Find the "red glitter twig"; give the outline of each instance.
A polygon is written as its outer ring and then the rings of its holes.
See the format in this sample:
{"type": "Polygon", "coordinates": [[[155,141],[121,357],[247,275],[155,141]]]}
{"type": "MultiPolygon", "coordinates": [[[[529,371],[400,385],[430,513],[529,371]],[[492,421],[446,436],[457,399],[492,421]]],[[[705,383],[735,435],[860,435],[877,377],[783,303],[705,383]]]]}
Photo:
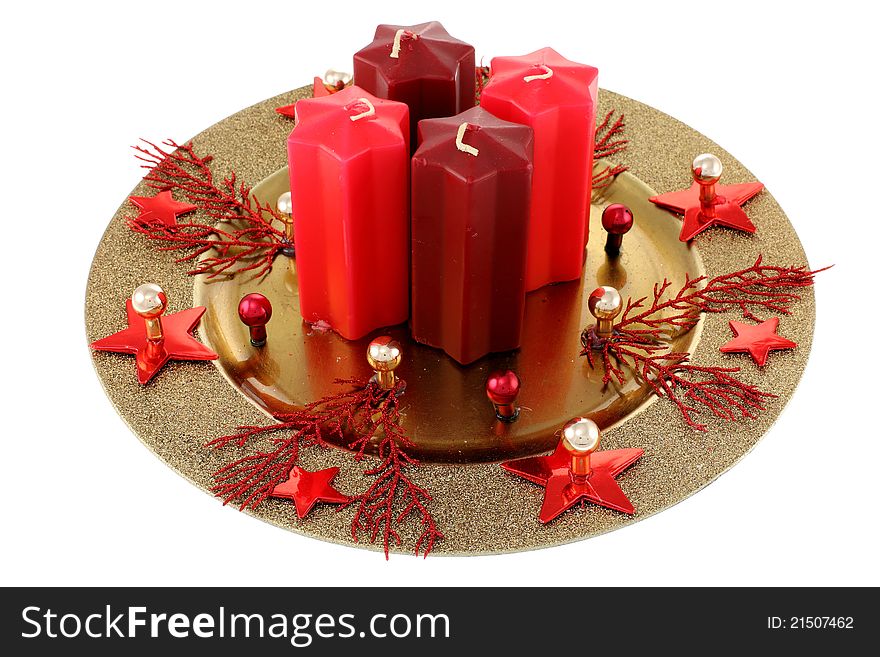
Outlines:
{"type": "Polygon", "coordinates": [[[745,317],[758,321],[755,311],[762,309],[772,313],[789,314],[792,303],[801,298],[793,290],[814,285],[814,275],[825,269],[811,271],[803,266],[784,267],[764,265],[760,255],[751,267],[709,279],[705,276],[687,279],[674,296],[667,296],[671,284],[666,280],[654,286],[651,303],[646,307],[647,296],[637,300],[629,299],[611,337],[601,339],[590,326],[581,333],[582,354],[593,367],[599,357],[604,368],[603,383],[607,384],[613,379],[622,384],[626,378],[624,367],[628,367],[659,396],[668,398],[677,406],[687,424],[696,430],[705,430],[706,426],[693,418],[701,406],[724,420],[735,420],[739,417],[753,418],[755,411],[764,410],[763,400],[775,396],[742,381],[735,376],[740,369],[693,365],[687,352],[673,352],[665,341],[694,327],[702,313],[718,313],[738,309],[745,317]]]}
{"type": "Polygon", "coordinates": [[[402,430],[400,424],[401,417],[399,401],[405,383],[398,381],[397,386],[380,400],[369,426],[364,427],[349,447],[357,453],[356,459],[363,458],[365,449],[380,432],[382,437],[378,445],[378,456],[381,461],[380,465],[365,470],[364,475],[377,477],[366,491],[352,499],[346,506],[356,503],[357,507],[352,524],[352,538],[357,542],[360,531],[366,533],[372,543],[382,534],[384,551],[387,559],[392,540],[399,546],[402,540],[395,528],[413,514],[417,516],[421,524],[421,533],[415,544],[415,553],[427,556],[437,540],[442,540],[443,534],[425,505],[433,499],[427,490],[413,482],[406,474],[407,467],[418,465],[418,461],[408,455],[403,449],[414,446],[402,430]],[[394,509],[403,504],[403,510],[399,512],[394,509]]]}
{"type": "Polygon", "coordinates": [[[301,411],[277,416],[277,425],[239,427],[237,433],[212,440],[207,445],[217,449],[228,447],[246,448],[253,439],[283,431],[287,435],[272,439],[272,449],[258,451],[235,460],[214,473],[215,485],[211,490],[225,502],[239,501],[241,509],[254,508],[271,495],[275,486],[284,481],[295,464],[302,449],[318,445],[326,446],[326,437],[344,439],[347,435],[355,437],[349,445],[358,461],[363,459],[372,440],[382,434],[377,446],[380,464],[366,469],[363,475],[376,478],[363,493],[355,496],[341,509],[353,504],[358,504],[352,523],[352,537],[357,542],[359,533],[365,532],[372,543],[381,535],[387,559],[392,542],[400,546],[401,540],[397,528],[414,514],[420,520],[422,532],[415,545],[415,553],[427,555],[443,535],[426,505],[433,499],[427,490],[413,482],[407,474],[408,467],[419,463],[404,451],[413,446],[400,427],[399,398],[405,384],[401,380],[393,391],[384,391],[373,381],[339,380],[339,384],[352,386],[350,390],[331,395],[306,405],[301,411]]]}
{"type": "MultiPolygon", "coordinates": [[[[610,110],[605,116],[603,120],[597,127],[595,136],[594,153],[593,157],[595,162],[621,152],[627,148],[628,140],[622,137],[625,128],[624,117],[622,113],[612,124],[611,120],[614,114],[614,110],[610,110]]],[[[603,189],[610,185],[617,176],[629,168],[623,165],[607,165],[600,169],[594,169],[592,176],[592,186],[594,193],[603,189]]]]}
{"type": "Polygon", "coordinates": [[[625,380],[624,366],[631,368],[639,380],[646,382],[657,396],[667,398],[677,406],[687,424],[695,430],[706,430],[706,425],[695,420],[694,416],[701,406],[720,418],[733,421],[740,417],[755,418],[755,411],[764,410],[763,399],[776,397],[736,378],[739,368],[694,365],[689,362],[690,354],[683,352],[672,352],[667,345],[647,342],[640,338],[633,338],[626,334],[619,334],[604,340],[598,339],[590,328],[581,335],[582,353],[593,367],[597,356],[601,357],[604,369],[603,383],[608,383],[613,378],[622,384],[625,380]]]}
{"type": "Polygon", "coordinates": [[[625,128],[624,115],[620,114],[613,124],[610,120],[614,114],[614,110],[610,110],[596,129],[594,149],[594,160],[602,159],[623,151],[627,148],[628,143],[628,139],[622,138],[625,128]]]}
{"type": "Polygon", "coordinates": [[[197,262],[197,266],[189,271],[189,275],[206,274],[211,278],[224,274],[232,275],[252,270],[256,276],[264,276],[271,270],[275,257],[281,252],[292,252],[292,246],[282,230],[273,225],[273,219],[285,225],[289,220],[283,217],[269,204],[262,204],[250,197],[251,188],[238,180],[234,171],[217,184],[209,165],[213,156],[198,156],[191,143],[180,145],[169,139],[161,147],[143,139],[145,146],[133,146],[143,167],[150,172],[144,177],[150,187],[162,191],[168,190],[177,191],[210,217],[214,224],[184,223],[169,226],[147,216],[126,219],[131,230],[161,244],[159,250],[186,252],[177,262],[197,262]]]}
{"type": "Polygon", "coordinates": [[[668,280],[654,286],[651,304],[645,309],[646,297],[633,301],[629,300],[616,327],[657,336],[664,328],[687,329],[693,326],[699,318],[700,313],[718,313],[738,309],[746,318],[761,321],[754,311],[764,310],[774,314],[789,314],[792,303],[801,298],[794,290],[814,285],[814,275],[826,269],[811,271],[804,266],[773,266],[763,264],[763,256],[759,255],[753,265],[741,270],[720,275],[710,279],[704,275],[693,279],[686,275],[685,283],[673,297],[665,298],[671,284],[668,280]],[[646,330],[634,329],[635,325],[645,326],[646,330]],[[671,315],[660,314],[670,311],[671,315]]]}

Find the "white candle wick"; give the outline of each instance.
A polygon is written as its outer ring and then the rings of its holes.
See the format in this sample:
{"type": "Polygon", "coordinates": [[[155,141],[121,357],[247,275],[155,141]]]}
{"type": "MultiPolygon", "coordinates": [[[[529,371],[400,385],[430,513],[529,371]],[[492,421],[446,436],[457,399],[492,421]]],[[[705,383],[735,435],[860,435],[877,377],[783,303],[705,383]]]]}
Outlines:
{"type": "Polygon", "coordinates": [[[402,28],[396,31],[390,55],[391,58],[399,58],[401,47],[401,41],[404,35],[409,34],[413,40],[418,39],[418,35],[402,28]]]}
{"type": "Polygon", "coordinates": [[[527,83],[536,80],[544,80],[548,79],[552,77],[554,73],[552,69],[545,65],[538,65],[538,68],[544,69],[545,73],[533,75],[526,76],[522,79],[527,83]]]}
{"type": "Polygon", "coordinates": [[[470,145],[463,143],[463,139],[469,125],[466,121],[459,126],[455,143],[458,150],[469,154],[476,157],[479,153],[478,149],[470,145]]]}
{"type": "Polygon", "coordinates": [[[369,99],[364,97],[365,98],[360,98],[345,107],[345,109],[350,110],[360,106],[366,106],[367,109],[359,113],[349,117],[352,122],[371,116],[375,115],[376,111],[374,106],[369,99]]]}

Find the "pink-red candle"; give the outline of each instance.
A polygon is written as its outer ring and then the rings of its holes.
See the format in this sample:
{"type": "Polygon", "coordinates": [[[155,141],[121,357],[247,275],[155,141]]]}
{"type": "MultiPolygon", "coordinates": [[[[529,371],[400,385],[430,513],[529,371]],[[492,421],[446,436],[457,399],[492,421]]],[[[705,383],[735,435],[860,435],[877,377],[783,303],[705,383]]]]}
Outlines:
{"type": "Polygon", "coordinates": [[[411,26],[378,25],[373,42],[354,55],[353,71],[355,83],[376,96],[406,103],[410,109],[412,148],[416,147],[417,125],[420,119],[451,116],[475,106],[475,54],[472,46],[450,36],[440,23],[435,21],[411,26]]]}
{"type": "Polygon", "coordinates": [[[503,121],[480,108],[473,108],[454,117],[421,121],[419,125],[420,145],[412,160],[412,335],[418,341],[442,349],[461,364],[468,364],[491,352],[512,350],[520,346],[525,296],[525,259],[532,177],[533,134],[529,127],[503,121]]]}
{"type": "Polygon", "coordinates": [[[296,125],[288,139],[288,149],[299,299],[303,319],[309,323],[326,322],[345,339],[357,339],[377,328],[405,322],[408,316],[409,274],[409,129],[407,105],[378,98],[355,86],[325,97],[300,100],[296,105],[296,125]]]}
{"type": "Polygon", "coordinates": [[[579,279],[582,274],[588,234],[597,97],[598,69],[569,61],[549,47],[521,57],[496,57],[491,61],[491,78],[481,95],[481,106],[504,120],[530,125],[534,131],[534,175],[526,273],[526,289],[531,291],[550,283],[579,279]]]}

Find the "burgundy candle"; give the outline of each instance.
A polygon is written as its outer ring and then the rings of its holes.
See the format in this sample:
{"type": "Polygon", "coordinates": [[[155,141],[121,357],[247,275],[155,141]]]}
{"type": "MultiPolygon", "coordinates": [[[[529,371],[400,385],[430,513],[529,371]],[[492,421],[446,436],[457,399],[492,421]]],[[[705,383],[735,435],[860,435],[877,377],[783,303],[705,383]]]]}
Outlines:
{"type": "Polygon", "coordinates": [[[416,148],[417,124],[420,119],[451,116],[473,107],[475,103],[475,55],[473,46],[453,38],[437,21],[410,26],[378,25],[373,42],[354,55],[353,69],[355,83],[361,88],[378,97],[406,103],[410,111],[412,149],[416,148]]]}
{"type": "Polygon", "coordinates": [[[418,125],[421,144],[412,159],[412,335],[417,341],[441,348],[459,363],[468,364],[491,352],[511,350],[520,346],[524,307],[526,254],[532,178],[533,132],[530,127],[503,121],[481,108],[473,108],[454,117],[425,120],[418,125]]]}

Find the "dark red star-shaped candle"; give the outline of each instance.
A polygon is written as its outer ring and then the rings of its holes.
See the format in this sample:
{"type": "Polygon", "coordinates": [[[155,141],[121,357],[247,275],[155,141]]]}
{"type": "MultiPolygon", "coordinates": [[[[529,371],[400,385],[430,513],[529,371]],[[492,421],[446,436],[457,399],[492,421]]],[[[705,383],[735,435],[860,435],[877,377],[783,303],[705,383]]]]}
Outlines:
{"type": "Polygon", "coordinates": [[[197,206],[187,203],[179,202],[174,200],[170,191],[163,191],[151,197],[131,196],[129,200],[140,210],[139,218],[145,220],[156,221],[173,228],[177,223],[177,218],[182,215],[196,210],[197,206]]]}
{"type": "Polygon", "coordinates": [[[600,431],[595,423],[587,418],[575,418],[564,427],[562,438],[554,453],[546,456],[534,457],[505,462],[501,467],[509,472],[524,478],[545,488],[544,500],[539,515],[541,523],[548,523],[578,503],[589,502],[628,514],[634,514],[634,507],[617,483],[616,478],[643,455],[643,449],[629,448],[597,452],[601,437],[600,431]]]}
{"type": "Polygon", "coordinates": [[[91,348],[97,351],[128,353],[135,355],[138,382],[145,385],[170,360],[214,360],[219,356],[194,338],[192,333],[205,311],[205,307],[198,307],[163,316],[168,301],[161,288],[154,284],[146,284],[137,288],[126,304],[128,328],[92,343],[91,348]]]}
{"type": "Polygon", "coordinates": [[[294,466],[291,470],[287,480],[275,486],[271,493],[271,497],[289,499],[294,502],[298,516],[301,520],[310,512],[317,502],[334,503],[343,503],[348,502],[350,498],[336,490],[330,483],[340,470],[337,466],[313,472],[307,471],[299,466],[294,466]]]}
{"type": "Polygon", "coordinates": [[[797,347],[796,343],[777,334],[779,318],[773,317],[757,325],[751,325],[731,320],[729,324],[736,337],[719,348],[722,353],[748,353],[759,366],[764,366],[771,351],[790,349],[797,347]]]}
{"type": "Polygon", "coordinates": [[[716,156],[709,154],[701,154],[693,161],[692,170],[694,181],[688,189],[652,196],[649,200],[655,204],[668,210],[684,215],[680,237],[681,241],[688,242],[705,230],[713,226],[721,226],[755,234],[756,228],[741,206],[760,192],[764,188],[761,182],[752,182],[730,185],[717,185],[723,170],[721,162],[716,156]]]}
{"type": "Polygon", "coordinates": [[[520,346],[524,314],[526,257],[533,169],[533,130],[527,126],[503,121],[478,106],[456,116],[422,121],[418,129],[421,143],[412,160],[411,215],[412,290],[410,323],[414,340],[442,349],[459,363],[466,365],[491,352],[514,350],[520,346]]]}
{"type": "Polygon", "coordinates": [[[418,122],[423,119],[453,116],[475,106],[476,80],[475,53],[473,46],[452,37],[439,22],[434,21],[411,26],[391,25],[379,25],[376,29],[373,42],[354,55],[353,72],[357,85],[375,96],[405,103],[409,106],[411,126],[411,149],[416,150],[418,122]]]}

